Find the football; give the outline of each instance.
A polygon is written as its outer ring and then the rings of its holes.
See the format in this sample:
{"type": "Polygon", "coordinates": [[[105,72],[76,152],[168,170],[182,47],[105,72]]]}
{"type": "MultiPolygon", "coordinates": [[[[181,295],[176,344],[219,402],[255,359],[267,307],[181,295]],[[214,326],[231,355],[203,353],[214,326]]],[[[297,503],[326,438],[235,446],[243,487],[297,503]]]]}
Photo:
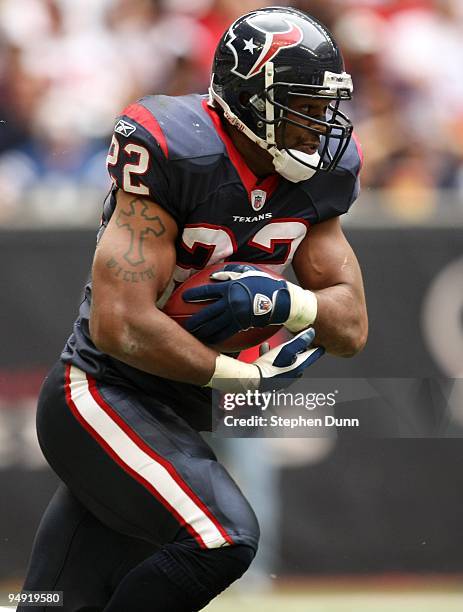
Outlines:
{"type": "MultiPolygon", "coordinates": [[[[194,313],[200,310],[211,303],[211,300],[195,303],[185,302],[182,297],[185,290],[201,285],[216,283],[221,281],[215,281],[210,279],[210,275],[214,272],[221,270],[226,264],[231,263],[237,264],[242,262],[223,262],[221,263],[212,265],[198,272],[190,277],[178,287],[174,291],[165,305],[163,311],[180,325],[184,326],[189,317],[194,313]]],[[[249,348],[258,345],[267,340],[281,329],[282,325],[274,325],[261,328],[252,328],[248,330],[242,330],[219,344],[213,346],[214,349],[227,353],[235,353],[249,348]]],[[[274,278],[284,280],[284,277],[274,272],[267,266],[253,263],[252,266],[263,272],[270,274],[274,278]]]]}

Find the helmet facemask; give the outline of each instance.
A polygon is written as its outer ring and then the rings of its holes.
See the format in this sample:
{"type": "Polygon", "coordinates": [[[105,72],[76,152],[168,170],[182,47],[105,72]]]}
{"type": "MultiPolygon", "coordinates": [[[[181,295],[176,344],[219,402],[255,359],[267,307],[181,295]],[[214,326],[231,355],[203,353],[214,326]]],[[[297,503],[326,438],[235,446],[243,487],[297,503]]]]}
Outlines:
{"type": "MultiPolygon", "coordinates": [[[[281,125],[281,148],[287,151],[290,156],[294,157],[294,154],[287,144],[286,134],[288,125],[294,125],[300,129],[305,130],[320,137],[321,144],[319,150],[320,161],[314,169],[328,172],[334,169],[343,155],[349,143],[353,128],[351,123],[347,116],[338,109],[342,98],[331,99],[327,109],[327,118],[323,120],[305,114],[290,108],[289,102],[292,96],[305,97],[309,99],[326,99],[326,96],[289,90],[287,95],[289,100],[286,104],[280,104],[275,100],[274,105],[279,111],[280,118],[277,126],[281,125]],[[298,121],[292,117],[302,118],[303,122],[298,121]]],[[[287,86],[287,83],[275,83],[275,89],[281,85],[287,86]]],[[[266,89],[266,96],[270,95],[266,89]]],[[[301,86],[296,87],[300,90],[301,86]]]]}
{"type": "MultiPolygon", "coordinates": [[[[339,109],[341,101],[351,99],[352,86],[350,76],[344,73],[336,77],[343,80],[347,87],[334,90],[328,85],[321,86],[286,82],[281,81],[268,83],[270,79],[266,77],[266,86],[261,93],[253,96],[249,101],[249,107],[255,117],[257,135],[266,140],[269,150],[273,147],[283,151],[298,162],[316,171],[331,171],[336,167],[343,155],[349,143],[353,129],[350,119],[339,109]],[[306,130],[320,138],[319,159],[317,163],[312,163],[306,158],[311,157],[291,148],[287,141],[287,125],[293,125],[302,130],[306,130]],[[327,115],[324,120],[298,111],[291,107],[291,98],[302,97],[311,100],[321,100],[328,101],[327,115]]],[[[335,77],[329,72],[329,78],[335,77]]]]}
{"type": "Polygon", "coordinates": [[[339,108],[341,101],[351,99],[352,83],[351,76],[345,73],[337,74],[325,71],[324,86],[280,81],[274,82],[274,69],[272,61],[264,66],[265,85],[260,92],[251,96],[247,95],[245,84],[239,96],[241,107],[248,112],[252,120],[245,123],[233,113],[220,95],[216,92],[212,82],[210,90],[210,99],[217,102],[224,109],[226,118],[239,129],[273,156],[275,169],[290,181],[297,182],[310,178],[318,171],[329,172],[337,166],[349,143],[353,129],[352,124],[348,118],[339,108]],[[287,142],[287,125],[293,125],[320,137],[320,145],[318,153],[312,155],[290,148],[287,142]],[[329,101],[325,120],[308,115],[291,108],[291,99],[297,96],[313,100],[324,100],[329,101]]]}

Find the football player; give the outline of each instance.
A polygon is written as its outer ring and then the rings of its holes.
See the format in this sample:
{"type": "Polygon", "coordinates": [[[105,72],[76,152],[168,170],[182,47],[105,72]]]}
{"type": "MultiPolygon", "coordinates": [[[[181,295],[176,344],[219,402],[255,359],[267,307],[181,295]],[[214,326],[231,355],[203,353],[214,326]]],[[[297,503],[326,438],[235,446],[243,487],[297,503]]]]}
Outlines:
{"type": "Polygon", "coordinates": [[[198,432],[209,428],[211,388],[223,391],[278,388],[299,375],[325,351],[340,356],[352,356],[364,346],[367,334],[367,317],[359,264],[341,229],[338,217],[347,211],[358,195],[361,153],[339,104],[351,97],[353,87],[334,38],[322,24],[296,9],[272,7],[254,11],[239,18],[224,34],[216,50],[209,96],[148,96],[126,108],[116,122],[107,162],[114,185],[105,203],[92,272],[73,332],[41,391],[37,418],[38,436],[44,455],[62,482],[43,517],[35,540],[24,589],[63,591],[65,612],[177,612],[198,610],[245,572],[257,551],[259,533],[256,517],[242,493],[198,432]],[[209,348],[240,329],[282,323],[295,337],[248,364],[209,348]],[[214,299],[209,306],[191,318],[187,332],[161,311],[174,286],[198,270],[216,262],[224,262],[223,271],[215,274],[213,287],[193,287],[185,297],[189,300],[214,299]],[[301,286],[258,272],[251,263],[263,263],[280,272],[292,263],[301,286]],[[250,265],[226,265],[226,261],[245,262],[250,265]]]}

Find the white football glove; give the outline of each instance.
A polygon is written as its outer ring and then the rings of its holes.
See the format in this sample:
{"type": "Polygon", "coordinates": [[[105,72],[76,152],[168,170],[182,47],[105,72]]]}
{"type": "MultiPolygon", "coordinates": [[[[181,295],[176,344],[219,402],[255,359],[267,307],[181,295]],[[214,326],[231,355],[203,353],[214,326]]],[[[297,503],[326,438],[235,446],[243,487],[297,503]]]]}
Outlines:
{"type": "Polygon", "coordinates": [[[309,348],[316,334],[312,327],[300,333],[290,340],[264,353],[251,364],[238,361],[221,353],[216,360],[216,367],[213,375],[206,386],[225,392],[240,392],[248,390],[268,391],[285,387],[293,380],[301,376],[306,368],[311,365],[325,353],[322,347],[309,348]]]}

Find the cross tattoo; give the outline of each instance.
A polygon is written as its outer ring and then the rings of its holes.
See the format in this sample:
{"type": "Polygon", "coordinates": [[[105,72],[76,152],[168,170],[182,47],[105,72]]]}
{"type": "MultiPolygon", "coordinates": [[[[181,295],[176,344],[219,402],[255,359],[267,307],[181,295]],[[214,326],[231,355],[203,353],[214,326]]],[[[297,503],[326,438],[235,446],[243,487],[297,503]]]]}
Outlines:
{"type": "Polygon", "coordinates": [[[137,198],[130,202],[130,212],[121,211],[116,220],[117,227],[126,228],[131,232],[131,239],[129,248],[124,255],[124,259],[132,265],[136,266],[145,262],[143,251],[143,244],[147,234],[151,233],[158,237],[165,233],[165,227],[158,216],[147,216],[148,204],[142,200],[137,198]],[[131,220],[135,215],[139,216],[150,222],[150,226],[140,229],[132,227],[131,220]]]}

